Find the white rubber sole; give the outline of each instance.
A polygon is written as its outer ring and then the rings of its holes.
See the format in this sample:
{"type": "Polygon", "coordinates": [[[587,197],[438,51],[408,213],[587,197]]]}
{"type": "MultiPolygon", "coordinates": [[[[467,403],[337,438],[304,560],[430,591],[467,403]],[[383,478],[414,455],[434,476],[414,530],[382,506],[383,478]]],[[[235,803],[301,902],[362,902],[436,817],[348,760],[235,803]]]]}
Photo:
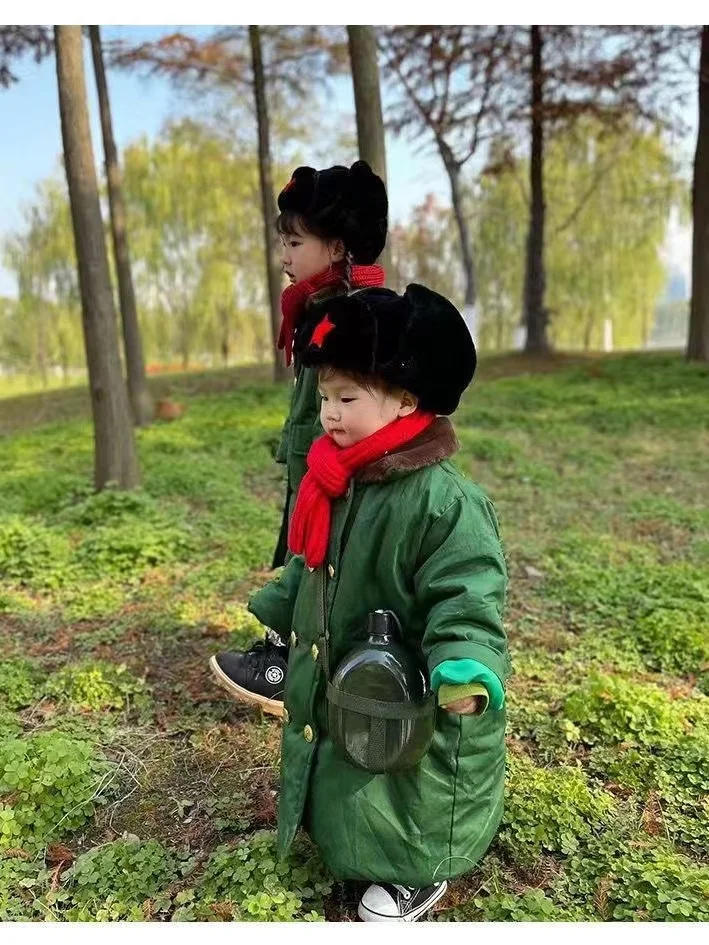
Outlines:
{"type": "Polygon", "coordinates": [[[237,684],[221,670],[215,656],[212,656],[209,661],[210,668],[218,684],[239,701],[259,706],[265,712],[283,719],[284,711],[284,705],[282,701],[270,699],[245,689],[237,684]]]}
{"type": "Polygon", "coordinates": [[[379,922],[392,921],[414,922],[417,921],[430,911],[433,907],[443,896],[447,892],[448,884],[444,880],[441,884],[434,897],[416,910],[413,910],[405,916],[397,917],[374,912],[369,909],[360,901],[358,908],[358,916],[363,921],[375,921],[379,922]]]}

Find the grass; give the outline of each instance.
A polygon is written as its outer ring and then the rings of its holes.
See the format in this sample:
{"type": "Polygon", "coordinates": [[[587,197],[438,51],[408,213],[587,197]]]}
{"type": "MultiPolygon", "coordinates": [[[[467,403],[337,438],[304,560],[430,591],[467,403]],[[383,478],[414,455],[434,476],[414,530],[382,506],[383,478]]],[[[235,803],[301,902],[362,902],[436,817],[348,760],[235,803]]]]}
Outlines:
{"type": "MultiPolygon", "coordinates": [[[[330,882],[305,840],[285,865],[272,859],[280,724],[225,699],[208,674],[207,659],[215,650],[241,645],[261,631],[244,607],[250,589],[263,582],[274,544],[284,483],[273,457],[289,389],[267,384],[267,368],[152,379],[188,406],[182,419],[137,431],[144,487],[133,495],[91,492],[92,442],[84,390],[66,390],[2,401],[0,448],[0,767],[0,885],[0,918],[353,919],[359,889],[330,882]],[[38,770],[57,810],[76,808],[70,815],[36,817],[22,784],[38,770]]],[[[437,920],[706,920],[709,914],[709,518],[705,497],[709,450],[708,371],[665,353],[601,358],[557,358],[539,364],[518,356],[485,362],[456,419],[461,448],[455,462],[490,493],[499,512],[511,577],[507,621],[515,671],[508,692],[510,766],[507,811],[498,839],[475,871],[455,883],[436,909],[437,920]]]]}

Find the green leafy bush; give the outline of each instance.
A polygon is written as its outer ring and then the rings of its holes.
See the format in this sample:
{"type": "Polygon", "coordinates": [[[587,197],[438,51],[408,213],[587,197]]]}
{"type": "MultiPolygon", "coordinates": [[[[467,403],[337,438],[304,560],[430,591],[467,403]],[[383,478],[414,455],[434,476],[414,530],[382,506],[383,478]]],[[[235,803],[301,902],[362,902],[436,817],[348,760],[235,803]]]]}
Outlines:
{"type": "Polygon", "coordinates": [[[116,664],[106,661],[89,661],[66,666],[52,675],[45,685],[45,693],[77,709],[98,711],[106,709],[128,709],[131,705],[144,706],[147,702],[144,681],[133,676],[124,664],[116,664]]]}
{"type": "Polygon", "coordinates": [[[0,588],[0,615],[5,614],[26,614],[35,610],[35,602],[28,596],[26,591],[22,591],[18,588],[11,590],[7,588],[0,588]]]}
{"type": "Polygon", "coordinates": [[[146,569],[172,561],[184,555],[189,549],[188,537],[185,532],[171,526],[127,521],[122,524],[97,528],[81,543],[75,554],[75,560],[85,571],[103,578],[107,574],[127,579],[139,577],[146,569]]]}
{"type": "Polygon", "coordinates": [[[172,906],[172,895],[167,887],[193,868],[193,863],[188,854],[167,849],[156,840],[141,841],[137,838],[128,838],[109,843],[82,854],[65,874],[63,902],[68,906],[65,918],[70,921],[113,921],[126,919],[144,921],[146,916],[141,907],[146,900],[151,900],[151,914],[166,913],[172,906]]]}
{"type": "Polygon", "coordinates": [[[540,889],[532,889],[518,895],[507,892],[499,892],[483,897],[476,897],[472,903],[474,910],[467,906],[460,917],[463,918],[489,922],[528,922],[579,921],[582,917],[569,910],[563,910],[540,889]]]}
{"type": "Polygon", "coordinates": [[[247,840],[239,841],[235,846],[219,846],[211,856],[196,892],[198,898],[206,902],[229,902],[235,907],[235,916],[245,921],[292,921],[298,919],[319,919],[323,896],[331,892],[331,880],[312,845],[302,837],[297,837],[287,859],[278,859],[275,834],[269,831],[259,831],[247,840]]]}
{"type": "Polygon", "coordinates": [[[688,603],[684,608],[658,608],[639,618],[629,626],[628,630],[643,656],[647,667],[661,672],[679,675],[688,675],[709,664],[709,607],[706,603],[694,604],[688,603]]]}
{"type": "Polygon", "coordinates": [[[709,868],[697,866],[682,856],[669,852],[653,861],[640,863],[630,858],[621,857],[613,871],[612,917],[616,920],[673,921],[709,921],[709,868]]]}
{"type": "Polygon", "coordinates": [[[158,517],[158,510],[154,498],[142,491],[125,491],[112,488],[107,488],[85,498],[80,502],[66,506],[58,518],[63,521],[93,528],[109,524],[114,524],[118,521],[131,518],[143,520],[158,517]]]}
{"type": "Polygon", "coordinates": [[[30,661],[22,658],[0,661],[0,704],[13,709],[22,708],[30,705],[39,697],[40,684],[43,677],[41,670],[30,661]]]}
{"type": "Polygon", "coordinates": [[[702,730],[679,738],[669,745],[653,750],[612,746],[598,746],[590,753],[589,770],[598,776],[631,788],[638,793],[640,804],[650,801],[658,807],[657,818],[663,832],[675,841],[700,857],[704,856],[709,845],[709,732],[702,730]]]}
{"type": "Polygon", "coordinates": [[[8,737],[0,741],[0,850],[18,846],[37,848],[84,825],[104,799],[112,781],[113,767],[87,742],[69,738],[57,732],[45,732],[21,738],[8,737]]]}
{"type": "Polygon", "coordinates": [[[21,727],[16,713],[7,709],[0,703],[0,741],[8,736],[20,733],[21,727]]]}
{"type": "Polygon", "coordinates": [[[64,583],[68,575],[68,556],[69,546],[66,538],[39,524],[31,524],[19,519],[11,519],[0,523],[0,580],[28,585],[35,588],[55,588],[64,583]]]}
{"type": "Polygon", "coordinates": [[[523,756],[510,756],[508,767],[508,780],[504,816],[499,835],[499,841],[508,856],[516,862],[527,866],[544,853],[570,854],[577,850],[581,844],[605,828],[616,806],[613,798],[606,792],[590,787],[583,772],[572,767],[540,768],[523,756]]]}
{"type": "Polygon", "coordinates": [[[705,569],[685,562],[661,565],[647,546],[613,540],[607,537],[593,539],[571,536],[549,552],[549,578],[545,585],[545,592],[564,609],[570,622],[579,628],[610,631],[614,640],[632,642],[647,669],[683,675],[700,672],[709,660],[709,637],[705,631],[709,620],[709,583],[705,569]]]}
{"type": "Polygon", "coordinates": [[[600,917],[607,920],[636,921],[707,921],[709,917],[709,867],[699,865],[672,850],[670,844],[661,840],[639,843],[625,833],[619,834],[612,831],[570,858],[561,877],[553,890],[554,898],[562,905],[581,905],[593,902],[600,917]]]}
{"type": "Polygon", "coordinates": [[[655,685],[634,683],[626,679],[592,673],[586,682],[569,695],[564,704],[564,716],[578,726],[581,740],[592,745],[601,742],[617,742],[635,746],[641,745],[650,746],[666,744],[674,740],[685,731],[685,724],[681,711],[664,691],[655,685]]]}
{"type": "Polygon", "coordinates": [[[42,861],[31,861],[18,857],[3,858],[0,854],[0,921],[30,921],[39,918],[43,912],[39,899],[48,887],[49,872],[42,861]]]}

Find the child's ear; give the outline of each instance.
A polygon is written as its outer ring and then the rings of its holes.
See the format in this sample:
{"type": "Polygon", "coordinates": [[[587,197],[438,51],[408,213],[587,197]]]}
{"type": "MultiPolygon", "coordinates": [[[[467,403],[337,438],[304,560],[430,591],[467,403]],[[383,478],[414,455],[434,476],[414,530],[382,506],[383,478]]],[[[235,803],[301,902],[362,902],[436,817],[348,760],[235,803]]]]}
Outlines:
{"type": "Polygon", "coordinates": [[[404,392],[401,398],[401,404],[398,411],[398,417],[404,417],[413,413],[418,408],[418,401],[416,397],[408,392],[404,392]]]}
{"type": "Polygon", "coordinates": [[[345,257],[346,253],[344,244],[342,240],[337,239],[331,242],[329,247],[331,259],[332,262],[341,262],[345,257]]]}

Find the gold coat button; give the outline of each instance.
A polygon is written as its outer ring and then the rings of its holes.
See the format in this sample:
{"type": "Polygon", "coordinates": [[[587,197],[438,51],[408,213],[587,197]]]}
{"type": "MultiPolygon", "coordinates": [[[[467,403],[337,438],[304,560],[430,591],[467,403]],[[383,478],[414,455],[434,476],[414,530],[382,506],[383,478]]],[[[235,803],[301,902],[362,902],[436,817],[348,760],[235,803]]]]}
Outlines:
{"type": "Polygon", "coordinates": [[[335,570],[332,564],[328,565],[328,573],[331,579],[334,578],[335,574],[335,570]]]}
{"type": "Polygon", "coordinates": [[[290,635],[290,643],[293,648],[297,645],[297,638],[296,634],[293,630],[290,635]]]}
{"type": "Polygon", "coordinates": [[[310,743],[313,741],[314,735],[313,730],[310,725],[306,725],[303,731],[303,736],[306,741],[310,743]]]}
{"type": "Polygon", "coordinates": [[[319,652],[318,648],[316,644],[313,644],[311,648],[311,653],[313,661],[316,662],[318,658],[319,652]]]}

